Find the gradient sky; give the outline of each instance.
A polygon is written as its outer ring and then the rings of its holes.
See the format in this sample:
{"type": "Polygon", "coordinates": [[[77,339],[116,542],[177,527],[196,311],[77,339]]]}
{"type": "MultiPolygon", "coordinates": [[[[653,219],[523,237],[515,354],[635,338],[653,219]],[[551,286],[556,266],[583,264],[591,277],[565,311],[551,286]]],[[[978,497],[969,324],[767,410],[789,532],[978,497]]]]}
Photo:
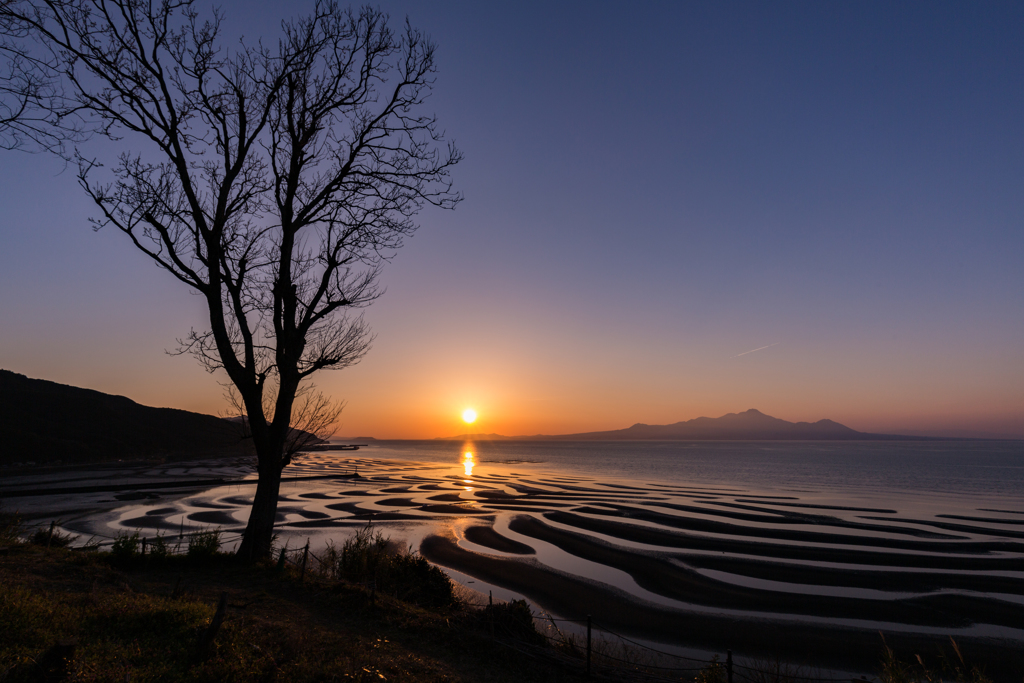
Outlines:
{"type": "MultiPolygon", "coordinates": [[[[507,434],[562,433],[671,422],[755,408],[788,421],[830,418],[864,431],[1024,437],[1024,4],[995,2],[577,3],[384,2],[382,8],[426,31],[439,45],[439,75],[430,106],[466,155],[453,177],[466,198],[455,212],[424,211],[420,229],[384,272],[387,294],[365,313],[378,338],[369,356],[356,368],[321,375],[318,387],[347,402],[339,435],[413,438],[467,432],[458,416],[469,405],[481,415],[471,430],[507,434]]],[[[165,355],[192,326],[204,326],[203,304],[110,229],[93,233],[85,220],[93,214],[71,171],[45,156],[6,152],[0,158],[0,367],[35,377],[126,395],[142,403],[215,413],[225,409],[219,384],[190,358],[165,355]]],[[[273,39],[280,19],[312,4],[223,1],[229,31],[273,39]]]]}

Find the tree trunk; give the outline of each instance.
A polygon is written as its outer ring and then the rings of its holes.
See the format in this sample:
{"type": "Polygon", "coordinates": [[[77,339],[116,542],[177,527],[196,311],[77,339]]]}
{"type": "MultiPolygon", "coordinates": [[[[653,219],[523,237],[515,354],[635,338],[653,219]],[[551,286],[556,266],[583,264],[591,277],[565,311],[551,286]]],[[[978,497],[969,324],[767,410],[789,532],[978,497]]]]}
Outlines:
{"type": "Polygon", "coordinates": [[[247,526],[237,552],[238,556],[248,561],[256,561],[269,558],[271,554],[271,547],[277,510],[282,471],[280,465],[280,455],[275,459],[260,456],[259,477],[257,487],[247,526]]]}

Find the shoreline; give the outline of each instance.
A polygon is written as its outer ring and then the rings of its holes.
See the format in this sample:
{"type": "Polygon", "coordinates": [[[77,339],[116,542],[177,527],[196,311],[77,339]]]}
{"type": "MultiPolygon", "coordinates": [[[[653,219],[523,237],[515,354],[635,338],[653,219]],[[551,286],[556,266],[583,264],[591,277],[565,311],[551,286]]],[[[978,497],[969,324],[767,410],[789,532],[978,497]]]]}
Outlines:
{"type": "MultiPolygon", "coordinates": [[[[415,547],[428,561],[525,596],[544,609],[572,619],[592,614],[598,624],[631,637],[746,656],[770,656],[845,671],[876,671],[882,647],[879,629],[904,660],[948,646],[951,633],[971,661],[986,663],[1019,679],[1024,670],[1024,635],[1019,617],[1024,601],[1024,535],[1010,500],[999,504],[904,506],[904,499],[890,506],[846,492],[836,497],[793,490],[758,490],[668,479],[659,481],[478,461],[470,468],[456,463],[350,458],[324,452],[305,457],[283,482],[277,527],[282,544],[339,542],[370,522],[397,542],[415,547]],[[343,478],[356,467],[360,480],[343,478]]],[[[198,462],[127,470],[119,483],[110,485],[111,469],[97,469],[97,481],[82,480],[76,467],[74,493],[13,499],[40,510],[32,519],[74,508],[76,515],[63,529],[110,538],[121,532],[180,533],[217,527],[233,533],[243,526],[252,495],[238,461],[198,462]],[[103,480],[105,491],[124,490],[114,497],[91,491],[103,480]],[[169,480],[188,481],[189,490],[168,488],[169,480]]],[[[17,485],[52,493],[70,482],[50,472],[34,486],[21,476],[17,485]]]]}

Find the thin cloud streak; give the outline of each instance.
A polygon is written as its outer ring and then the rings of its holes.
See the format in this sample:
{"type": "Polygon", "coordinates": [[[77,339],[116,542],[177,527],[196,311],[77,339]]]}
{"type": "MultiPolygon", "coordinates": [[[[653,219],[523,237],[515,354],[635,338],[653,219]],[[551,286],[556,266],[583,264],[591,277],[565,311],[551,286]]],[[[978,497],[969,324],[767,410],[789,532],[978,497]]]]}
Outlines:
{"type": "Polygon", "coordinates": [[[739,354],[733,357],[736,358],[742,356],[772,347],[781,343],[782,342],[777,342],[772,344],[745,352],[739,354]]]}

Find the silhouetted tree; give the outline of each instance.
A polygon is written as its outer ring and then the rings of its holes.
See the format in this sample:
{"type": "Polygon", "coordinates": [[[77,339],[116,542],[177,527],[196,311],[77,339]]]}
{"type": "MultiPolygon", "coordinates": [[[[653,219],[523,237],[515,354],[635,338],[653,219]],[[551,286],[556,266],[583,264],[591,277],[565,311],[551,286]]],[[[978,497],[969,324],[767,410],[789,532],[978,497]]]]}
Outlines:
{"type": "Polygon", "coordinates": [[[305,387],[314,372],[350,366],[367,352],[371,340],[362,319],[347,313],[377,299],[380,266],[415,228],[413,217],[425,204],[452,209],[461,198],[451,190],[449,170],[462,157],[421,107],[433,86],[434,45],[408,24],[396,33],[379,9],[343,10],[331,1],[317,2],[310,16],[284,24],[277,48],[243,44],[228,51],[222,44],[220,12],[202,20],[192,0],[33,0],[4,5],[18,30],[47,48],[46,62],[58,76],[68,106],[124,150],[107,171],[98,160],[75,150],[80,184],[100,208],[95,227],[113,226],[131,239],[135,247],[203,297],[209,310],[209,329],[192,332],[180,345],[212,370],[224,369],[245,413],[258,459],[259,483],[239,554],[252,558],[266,557],[270,550],[282,469],[291,462],[296,415],[309,427],[332,421],[341,408],[305,387]]]}
{"type": "Polygon", "coordinates": [[[35,49],[31,27],[21,18],[28,14],[34,14],[34,9],[27,3],[20,0],[0,0],[0,148],[37,150],[41,148],[63,153],[65,143],[83,140],[87,135],[81,119],[75,115],[75,108],[65,99],[55,60],[44,50],[35,49]]]}

